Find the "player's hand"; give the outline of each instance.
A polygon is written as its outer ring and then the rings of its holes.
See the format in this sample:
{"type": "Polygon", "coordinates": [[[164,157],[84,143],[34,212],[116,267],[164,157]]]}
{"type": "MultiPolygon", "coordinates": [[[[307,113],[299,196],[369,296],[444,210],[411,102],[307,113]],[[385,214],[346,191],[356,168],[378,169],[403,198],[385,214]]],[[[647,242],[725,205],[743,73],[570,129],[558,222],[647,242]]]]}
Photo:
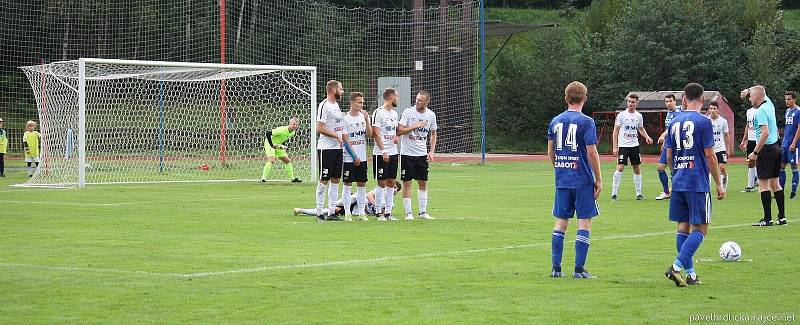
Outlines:
{"type": "Polygon", "coordinates": [[[414,129],[421,128],[425,127],[427,125],[427,121],[423,120],[421,120],[413,127],[414,129]]]}
{"type": "Polygon", "coordinates": [[[651,139],[649,136],[645,138],[645,140],[648,145],[652,145],[653,143],[652,137],[651,139]]]}
{"type": "Polygon", "coordinates": [[[790,145],[789,150],[791,151],[795,151],[796,149],[796,145],[790,145]]]}
{"type": "Polygon", "coordinates": [[[747,150],[746,149],[746,142],[744,141],[743,140],[740,144],[739,148],[743,151],[747,150]]]}
{"type": "Polygon", "coordinates": [[[272,145],[273,150],[274,149],[278,149],[279,148],[278,145],[272,145]]]}
{"type": "Polygon", "coordinates": [[[399,143],[399,139],[401,139],[397,136],[395,136],[393,140],[394,145],[395,144],[398,144],[399,143]]]}
{"type": "Polygon", "coordinates": [[[602,190],[602,181],[599,179],[598,178],[595,182],[594,187],[594,199],[597,199],[599,196],[602,190]]]}
{"type": "Polygon", "coordinates": [[[657,141],[658,144],[663,146],[664,141],[665,143],[665,138],[664,136],[660,136],[657,141]]]}
{"type": "Polygon", "coordinates": [[[355,166],[359,166],[361,164],[361,160],[359,158],[355,158],[354,163],[355,166]]]}
{"type": "Polygon", "coordinates": [[[433,153],[431,152],[429,152],[427,156],[427,161],[430,162],[434,162],[433,153]]]}
{"type": "Polygon", "coordinates": [[[720,200],[724,199],[724,198],[726,195],[726,191],[724,188],[718,187],[717,188],[717,199],[720,200]]]}
{"type": "Polygon", "coordinates": [[[748,161],[753,161],[757,160],[757,156],[753,153],[750,153],[747,157],[748,161]]]}
{"type": "Polygon", "coordinates": [[[748,87],[740,92],[740,97],[743,99],[747,97],[750,93],[750,89],[748,87]]]}
{"type": "Polygon", "coordinates": [[[389,161],[389,157],[388,153],[384,152],[382,154],[383,161],[386,163],[390,162],[389,161]]]}
{"type": "Polygon", "coordinates": [[[619,149],[617,148],[613,148],[612,152],[614,156],[618,156],[619,152],[619,149]]]}
{"type": "Polygon", "coordinates": [[[344,143],[343,139],[342,139],[341,135],[337,135],[337,142],[338,142],[340,147],[343,147],[344,143]]]}

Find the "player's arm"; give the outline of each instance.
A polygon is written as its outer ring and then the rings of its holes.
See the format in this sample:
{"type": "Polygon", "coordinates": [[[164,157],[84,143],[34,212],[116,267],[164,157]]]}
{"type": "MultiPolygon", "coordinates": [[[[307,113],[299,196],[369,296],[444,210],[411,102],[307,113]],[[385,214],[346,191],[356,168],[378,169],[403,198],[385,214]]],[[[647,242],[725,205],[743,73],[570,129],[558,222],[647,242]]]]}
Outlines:
{"type": "Polygon", "coordinates": [[[548,149],[547,149],[549,161],[550,161],[552,166],[555,168],[555,164],[554,166],[555,160],[555,154],[554,150],[553,141],[551,138],[549,141],[548,139],[548,149]]]}
{"type": "Polygon", "coordinates": [[[275,148],[277,148],[276,147],[272,141],[272,130],[268,130],[266,134],[266,138],[268,142],[270,147],[275,148]]]}
{"type": "Polygon", "coordinates": [[[370,119],[366,111],[362,110],[362,114],[364,117],[366,125],[366,138],[368,138],[372,137],[373,131],[373,130],[370,119]]]}
{"type": "Polygon", "coordinates": [[[612,151],[615,156],[618,155],[618,137],[620,130],[621,127],[619,125],[615,125],[613,130],[612,139],[612,151]]]}
{"type": "Polygon", "coordinates": [[[760,153],[764,146],[768,137],[769,137],[769,132],[768,127],[765,123],[764,125],[760,125],[761,132],[760,136],[757,141],[754,151],[748,157],[748,159],[752,160],[756,160],[757,158],[757,154],[755,153],[760,153]]]}
{"type": "Polygon", "coordinates": [[[349,135],[347,134],[342,134],[341,138],[343,142],[342,143],[345,150],[351,157],[353,159],[354,163],[355,166],[359,166],[361,161],[352,148],[349,143],[349,135]]]}
{"type": "Polygon", "coordinates": [[[638,133],[642,135],[645,139],[645,140],[648,145],[652,145],[652,139],[648,134],[646,130],[643,126],[642,126],[638,128],[638,133]]]}
{"type": "Polygon", "coordinates": [[[27,153],[29,150],[29,148],[28,143],[26,137],[25,138],[24,135],[22,140],[24,149],[27,153]]]}
{"type": "Polygon", "coordinates": [[[330,130],[325,123],[321,121],[317,121],[317,132],[324,135],[335,138],[341,142],[343,141],[341,137],[336,133],[330,130]]]}
{"type": "Polygon", "coordinates": [[[374,191],[370,191],[366,194],[367,202],[374,205],[376,201],[375,198],[375,193],[374,191]]]}
{"type": "Polygon", "coordinates": [[[745,126],[741,142],[740,143],[740,149],[744,151],[746,150],[746,146],[748,141],[747,138],[748,138],[748,134],[751,128],[749,126],[745,126]]]}
{"type": "Polygon", "coordinates": [[[800,130],[796,130],[794,137],[790,145],[789,149],[792,151],[796,150],[796,145],[798,141],[799,138],[800,140],[800,130]]]}
{"type": "Polygon", "coordinates": [[[414,130],[415,129],[423,127],[427,125],[427,121],[423,120],[419,121],[414,125],[410,127],[406,127],[406,126],[402,124],[398,124],[397,131],[397,135],[404,135],[414,130]]]}
{"type": "Polygon", "coordinates": [[[716,155],[712,146],[708,148],[704,148],[704,153],[706,160],[708,163],[708,167],[711,174],[715,183],[718,195],[717,194],[717,199],[722,200],[725,196],[725,189],[723,188],[720,176],[720,172],[716,155]]]}
{"type": "MultiPolygon", "coordinates": [[[[593,173],[595,177],[594,192],[594,198],[597,199],[602,191],[602,178],[600,166],[600,160],[596,144],[586,145],[586,148],[589,162],[591,166],[593,173]]],[[[552,146],[551,145],[552,141],[548,141],[548,147],[552,146]]],[[[550,159],[553,161],[554,157],[550,159]]]]}
{"type": "MultiPolygon", "coordinates": [[[[659,137],[658,140],[657,139],[659,145],[663,145],[665,138],[667,134],[667,130],[665,129],[659,137]]],[[[667,124],[666,128],[670,127],[667,124]]]]}
{"type": "Polygon", "coordinates": [[[432,130],[431,129],[429,139],[430,137],[430,151],[429,151],[427,159],[432,162],[434,160],[433,157],[433,153],[434,155],[437,139],[437,134],[436,130],[432,130]]]}

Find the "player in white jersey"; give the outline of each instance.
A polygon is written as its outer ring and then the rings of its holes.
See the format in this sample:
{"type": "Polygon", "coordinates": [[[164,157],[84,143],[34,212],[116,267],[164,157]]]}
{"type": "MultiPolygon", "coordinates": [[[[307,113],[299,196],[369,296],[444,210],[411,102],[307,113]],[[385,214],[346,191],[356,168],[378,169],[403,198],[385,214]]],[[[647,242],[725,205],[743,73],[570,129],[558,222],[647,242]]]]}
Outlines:
{"type": "Polygon", "coordinates": [[[727,158],[727,142],[729,129],[727,120],[723,117],[719,115],[718,105],[718,101],[710,101],[708,110],[712,123],[714,142],[714,147],[713,147],[718,163],[722,180],[723,188],[727,188],[728,175],[726,170],[727,158]]]}
{"type": "MultiPolygon", "coordinates": [[[[746,155],[752,153],[755,148],[757,140],[755,129],[753,125],[758,108],[752,107],[746,111],[746,128],[740,144],[740,150],[746,151],[746,155]]],[[[756,160],[747,160],[748,169],[747,178],[748,176],[747,185],[742,192],[753,192],[754,188],[757,184],[757,179],[756,160]]]]}
{"type": "Polygon", "coordinates": [[[343,154],[343,191],[342,196],[345,215],[344,221],[352,221],[350,208],[351,190],[352,181],[357,183],[357,208],[355,212],[360,220],[367,221],[364,209],[367,202],[365,186],[367,181],[366,140],[372,136],[372,127],[367,114],[363,109],[364,101],[364,97],[363,93],[357,92],[352,92],[349,96],[350,111],[344,115],[344,121],[349,145],[356,156],[352,157],[348,154],[343,154]]]}
{"type": "Polygon", "coordinates": [[[378,182],[378,186],[376,192],[376,203],[377,217],[379,221],[390,220],[399,220],[392,216],[392,211],[394,204],[394,198],[399,156],[397,145],[399,139],[396,132],[399,119],[397,112],[394,108],[397,106],[398,97],[396,89],[391,88],[386,88],[383,93],[384,104],[376,109],[372,116],[372,125],[374,142],[373,151],[373,162],[374,176],[378,182]]]}
{"type": "Polygon", "coordinates": [[[401,178],[403,182],[403,201],[406,220],[413,220],[410,186],[412,180],[417,180],[418,190],[419,219],[435,219],[427,213],[427,196],[428,162],[433,160],[437,137],[437,126],[435,113],[427,108],[431,97],[428,92],[423,90],[417,94],[415,106],[404,110],[397,129],[397,134],[402,135],[400,152],[401,178]],[[430,138],[430,151],[427,151],[427,144],[430,138]]]}
{"type": "Polygon", "coordinates": [[[634,94],[630,94],[626,99],[627,109],[619,113],[616,118],[612,137],[613,147],[613,153],[618,159],[612,185],[612,200],[616,201],[619,186],[623,170],[629,159],[634,173],[634,180],[637,200],[643,200],[642,191],[642,180],[640,168],[641,162],[639,143],[638,136],[641,134],[649,146],[653,143],[643,126],[643,119],[642,114],[636,111],[639,99],[638,95],[634,94]]]}
{"type": "Polygon", "coordinates": [[[343,114],[337,102],[344,93],[341,82],[331,79],[326,86],[326,99],[319,104],[317,115],[317,131],[319,135],[317,146],[317,150],[320,179],[316,191],[317,216],[319,221],[324,221],[323,213],[326,188],[328,195],[328,207],[330,214],[334,216],[335,204],[338,198],[338,184],[342,172],[343,144],[347,139],[347,134],[344,134],[343,114]],[[328,187],[329,180],[332,185],[328,187]]]}

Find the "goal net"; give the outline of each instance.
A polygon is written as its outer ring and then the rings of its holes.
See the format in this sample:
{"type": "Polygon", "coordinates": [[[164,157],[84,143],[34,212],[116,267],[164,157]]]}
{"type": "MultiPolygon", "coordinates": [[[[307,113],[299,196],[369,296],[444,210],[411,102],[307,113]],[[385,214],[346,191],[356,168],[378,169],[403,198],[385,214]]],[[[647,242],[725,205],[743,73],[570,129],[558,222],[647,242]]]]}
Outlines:
{"type": "MultiPolygon", "coordinates": [[[[39,108],[39,128],[42,135],[40,165],[25,186],[81,186],[88,184],[260,180],[266,159],[264,143],[266,131],[286,125],[291,117],[299,118],[300,128],[285,144],[296,178],[307,181],[313,179],[314,147],[313,149],[316,68],[301,66],[275,66],[92,59],[82,59],[22,67],[31,85],[39,108]]],[[[278,161],[269,176],[269,180],[287,180],[285,165],[278,161]]]]}

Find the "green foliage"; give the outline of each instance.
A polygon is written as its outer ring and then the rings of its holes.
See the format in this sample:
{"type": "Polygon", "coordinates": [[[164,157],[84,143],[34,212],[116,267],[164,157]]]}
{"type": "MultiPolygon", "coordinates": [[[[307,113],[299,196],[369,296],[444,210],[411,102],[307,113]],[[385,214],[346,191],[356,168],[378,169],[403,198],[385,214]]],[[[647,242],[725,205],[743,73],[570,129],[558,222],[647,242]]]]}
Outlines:
{"type": "Polygon", "coordinates": [[[550,119],[564,109],[563,87],[570,82],[579,78],[579,66],[569,45],[569,35],[565,29],[549,29],[528,33],[522,36],[537,47],[529,49],[511,48],[496,59],[487,83],[488,115],[487,137],[498,141],[491,141],[489,151],[525,150],[530,144],[524,143],[532,140],[540,143],[544,140],[550,119]]]}

